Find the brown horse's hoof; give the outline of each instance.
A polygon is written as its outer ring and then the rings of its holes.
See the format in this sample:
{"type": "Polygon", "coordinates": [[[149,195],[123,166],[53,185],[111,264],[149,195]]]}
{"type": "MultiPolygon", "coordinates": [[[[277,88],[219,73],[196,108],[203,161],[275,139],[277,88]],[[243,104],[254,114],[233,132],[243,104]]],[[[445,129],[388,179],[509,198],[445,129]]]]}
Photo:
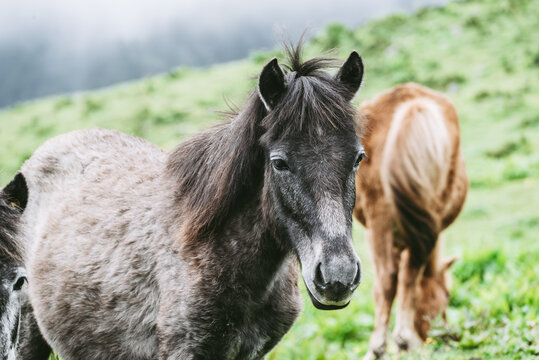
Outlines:
{"type": "Polygon", "coordinates": [[[406,329],[401,329],[394,332],[393,336],[396,343],[399,349],[406,351],[410,351],[419,347],[423,344],[421,339],[414,330],[406,329]]]}
{"type": "Polygon", "coordinates": [[[382,360],[387,358],[385,351],[381,352],[378,352],[371,349],[368,352],[363,358],[363,360],[382,360]]]}
{"type": "Polygon", "coordinates": [[[383,359],[386,352],[387,342],[385,333],[374,332],[371,336],[369,343],[369,352],[364,356],[363,360],[383,359]]]}

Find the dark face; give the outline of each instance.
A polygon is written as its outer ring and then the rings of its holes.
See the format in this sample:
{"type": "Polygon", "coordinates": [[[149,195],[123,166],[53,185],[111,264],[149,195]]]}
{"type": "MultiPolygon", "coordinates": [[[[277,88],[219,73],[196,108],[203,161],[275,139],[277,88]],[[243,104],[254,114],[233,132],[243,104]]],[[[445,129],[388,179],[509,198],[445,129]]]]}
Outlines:
{"type": "Polygon", "coordinates": [[[353,292],[359,284],[361,277],[361,264],[353,248],[351,235],[352,215],[355,198],[355,173],[363,154],[359,141],[354,133],[343,133],[321,134],[315,143],[298,137],[283,139],[267,145],[266,182],[275,211],[275,218],[279,226],[286,235],[295,251],[301,264],[303,277],[313,303],[319,309],[336,309],[344,307],[348,304],[353,292]]]}
{"type": "Polygon", "coordinates": [[[353,52],[334,78],[313,70],[309,71],[298,68],[292,73],[284,73],[275,59],[269,62],[262,71],[259,81],[259,95],[269,113],[263,122],[267,132],[262,136],[261,142],[266,154],[265,180],[264,187],[266,201],[271,204],[271,215],[280,234],[294,250],[301,264],[303,278],[314,305],[321,309],[339,309],[347,305],[361,278],[361,265],[352,245],[351,229],[352,215],[355,199],[355,173],[364,154],[357,136],[353,109],[349,103],[360,86],[363,73],[363,65],[359,54],[353,52]]]}
{"type": "Polygon", "coordinates": [[[20,313],[20,293],[26,281],[25,271],[8,260],[0,258],[0,360],[15,360],[15,351],[18,340],[20,313]]]}

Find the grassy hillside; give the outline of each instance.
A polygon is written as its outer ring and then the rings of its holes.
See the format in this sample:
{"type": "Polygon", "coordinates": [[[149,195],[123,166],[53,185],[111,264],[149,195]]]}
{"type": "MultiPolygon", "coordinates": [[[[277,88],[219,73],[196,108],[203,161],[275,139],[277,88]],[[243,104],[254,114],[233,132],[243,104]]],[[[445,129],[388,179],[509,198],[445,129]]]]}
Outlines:
{"type": "MultiPolygon", "coordinates": [[[[337,47],[337,55],[344,57],[353,49],[358,49],[363,56],[367,68],[365,85],[358,97],[358,102],[400,82],[413,81],[444,91],[454,100],[461,118],[462,143],[471,182],[471,190],[464,210],[457,222],[445,234],[445,253],[463,256],[453,267],[454,280],[447,329],[439,322],[432,331],[426,347],[410,355],[400,355],[391,350],[390,358],[453,359],[524,359],[539,355],[537,314],[539,307],[539,95],[539,44],[536,39],[539,26],[539,2],[532,0],[477,0],[454,2],[443,8],[423,10],[411,16],[394,15],[353,30],[335,24],[316,37],[308,46],[307,57],[337,47]]],[[[242,61],[218,66],[205,70],[179,69],[168,74],[91,93],[53,98],[22,105],[0,113],[0,182],[5,183],[39,144],[54,135],[75,129],[98,126],[115,129],[146,138],[168,149],[187,136],[219,120],[219,115],[211,111],[226,108],[224,96],[239,105],[255,83],[252,77],[273,54],[262,53],[242,61]]],[[[354,232],[358,250],[364,263],[365,278],[349,308],[336,312],[321,312],[314,309],[305,296],[305,310],[291,331],[268,358],[273,359],[356,359],[365,353],[373,323],[372,268],[361,228],[356,223],[354,232]]]]}

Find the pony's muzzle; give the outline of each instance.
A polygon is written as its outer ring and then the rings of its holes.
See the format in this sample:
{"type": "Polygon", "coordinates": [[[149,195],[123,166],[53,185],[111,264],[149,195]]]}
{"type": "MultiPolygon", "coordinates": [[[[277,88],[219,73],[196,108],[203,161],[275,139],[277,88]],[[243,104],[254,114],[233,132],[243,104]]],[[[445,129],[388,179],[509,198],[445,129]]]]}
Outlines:
{"type": "Polygon", "coordinates": [[[328,261],[320,261],[315,268],[315,273],[313,277],[313,284],[315,289],[317,303],[328,306],[343,307],[347,305],[353,293],[361,281],[361,264],[355,253],[345,256],[346,255],[334,256],[328,261]]]}
{"type": "Polygon", "coordinates": [[[320,293],[324,294],[327,299],[331,301],[336,301],[345,297],[356,289],[361,281],[361,266],[359,261],[356,261],[350,264],[335,266],[325,266],[321,263],[317,264],[315,275],[313,281],[315,286],[320,293]]]}

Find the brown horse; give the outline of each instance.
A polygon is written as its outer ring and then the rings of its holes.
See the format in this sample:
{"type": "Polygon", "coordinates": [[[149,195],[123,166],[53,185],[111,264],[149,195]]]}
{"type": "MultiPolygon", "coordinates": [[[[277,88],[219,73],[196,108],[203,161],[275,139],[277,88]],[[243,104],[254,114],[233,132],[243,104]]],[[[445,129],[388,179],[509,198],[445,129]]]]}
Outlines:
{"type": "Polygon", "coordinates": [[[451,102],[440,93],[413,83],[407,83],[386,91],[361,106],[364,116],[360,121],[366,130],[363,141],[367,157],[357,174],[355,216],[367,229],[366,236],[372,252],[375,269],[374,293],[375,301],[375,328],[370,340],[370,351],[365,358],[377,358],[385,353],[389,319],[393,301],[397,293],[397,318],[393,336],[400,349],[411,349],[424,341],[432,319],[445,310],[449,296],[444,275],[454,259],[440,260],[440,232],[451,224],[462,209],[468,187],[468,182],[460,146],[459,126],[457,113],[451,102]]]}

